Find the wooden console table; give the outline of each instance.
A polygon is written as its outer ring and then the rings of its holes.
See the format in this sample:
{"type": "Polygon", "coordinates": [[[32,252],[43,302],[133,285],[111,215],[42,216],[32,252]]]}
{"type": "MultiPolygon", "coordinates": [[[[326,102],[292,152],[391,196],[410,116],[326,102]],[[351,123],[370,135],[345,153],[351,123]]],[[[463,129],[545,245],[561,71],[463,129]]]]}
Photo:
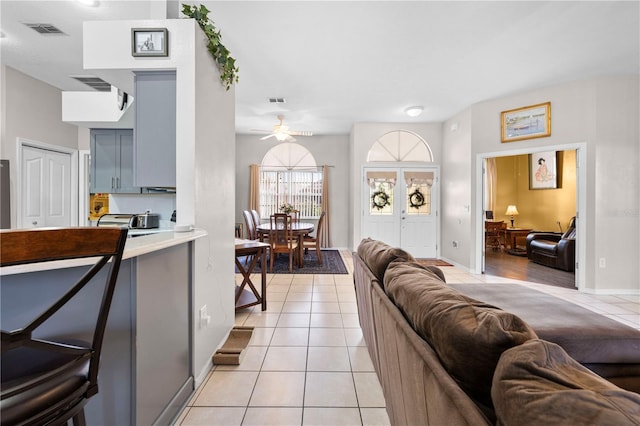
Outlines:
{"type": "Polygon", "coordinates": [[[235,288],[235,306],[236,310],[260,304],[262,311],[267,310],[266,291],[266,254],[269,244],[258,241],[239,239],[235,238],[235,264],[242,275],[243,279],[242,283],[235,288]],[[261,292],[258,292],[254,284],[251,280],[251,275],[258,261],[260,259],[261,277],[261,292]],[[249,265],[245,267],[240,259],[250,255],[251,259],[249,265]],[[249,288],[245,288],[248,284],[249,288]]]}
{"type": "Polygon", "coordinates": [[[511,228],[507,227],[506,229],[507,241],[510,245],[507,253],[520,256],[526,255],[526,250],[517,247],[517,241],[518,238],[526,237],[531,231],[531,229],[519,228],[511,228]]]}

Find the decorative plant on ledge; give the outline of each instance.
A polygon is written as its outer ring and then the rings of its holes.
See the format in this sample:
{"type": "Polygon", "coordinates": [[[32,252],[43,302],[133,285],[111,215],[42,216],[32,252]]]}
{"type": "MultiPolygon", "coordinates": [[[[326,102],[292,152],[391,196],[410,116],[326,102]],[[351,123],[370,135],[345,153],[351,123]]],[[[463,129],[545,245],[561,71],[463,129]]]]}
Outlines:
{"type": "Polygon", "coordinates": [[[183,8],[182,12],[185,16],[195,19],[208,38],[208,42],[207,47],[211,55],[215,61],[220,72],[220,80],[228,91],[232,83],[238,83],[239,78],[237,74],[239,70],[235,63],[235,59],[231,57],[228,50],[221,42],[221,36],[220,31],[216,29],[213,21],[208,18],[209,10],[203,5],[199,6],[183,4],[183,8]]]}

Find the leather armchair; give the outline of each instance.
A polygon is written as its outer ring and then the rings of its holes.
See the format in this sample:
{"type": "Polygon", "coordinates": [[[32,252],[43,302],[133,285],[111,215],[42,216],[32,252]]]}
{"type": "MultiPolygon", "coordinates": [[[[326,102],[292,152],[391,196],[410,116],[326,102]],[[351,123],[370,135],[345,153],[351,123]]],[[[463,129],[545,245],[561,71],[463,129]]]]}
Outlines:
{"type": "Polygon", "coordinates": [[[575,271],[575,239],[576,235],[575,224],[575,217],[573,217],[570,222],[568,229],[564,234],[548,232],[533,232],[527,235],[526,246],[528,259],[537,263],[571,272],[575,271]]]}

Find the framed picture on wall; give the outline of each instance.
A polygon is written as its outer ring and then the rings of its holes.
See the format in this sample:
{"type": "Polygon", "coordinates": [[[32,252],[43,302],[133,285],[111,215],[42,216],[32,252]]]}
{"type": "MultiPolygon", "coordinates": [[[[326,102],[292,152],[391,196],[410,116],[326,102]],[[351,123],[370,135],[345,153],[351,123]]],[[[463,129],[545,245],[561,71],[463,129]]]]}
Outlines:
{"type": "Polygon", "coordinates": [[[501,139],[502,143],[542,137],[546,137],[551,135],[551,102],[539,104],[501,112],[501,139]]]}
{"type": "Polygon", "coordinates": [[[168,56],[168,30],[165,28],[134,28],[131,30],[132,44],[132,56],[139,57],[149,56],[154,57],[164,57],[168,56]]]}
{"type": "Polygon", "coordinates": [[[529,154],[529,189],[556,189],[560,187],[560,170],[559,166],[561,158],[560,152],[556,151],[546,151],[529,154]]]}

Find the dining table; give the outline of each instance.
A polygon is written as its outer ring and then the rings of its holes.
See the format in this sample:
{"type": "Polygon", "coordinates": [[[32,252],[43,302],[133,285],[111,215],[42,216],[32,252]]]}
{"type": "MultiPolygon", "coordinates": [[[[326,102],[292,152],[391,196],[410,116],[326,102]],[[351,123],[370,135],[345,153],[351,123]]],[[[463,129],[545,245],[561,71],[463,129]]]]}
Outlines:
{"type": "MultiPolygon", "coordinates": [[[[293,236],[298,239],[298,258],[300,267],[303,267],[304,259],[303,255],[304,251],[303,244],[304,236],[314,231],[315,227],[314,223],[302,222],[292,222],[291,224],[293,236]]],[[[266,223],[257,224],[256,228],[260,241],[264,241],[265,237],[268,237],[271,230],[271,222],[266,223]]]]}

